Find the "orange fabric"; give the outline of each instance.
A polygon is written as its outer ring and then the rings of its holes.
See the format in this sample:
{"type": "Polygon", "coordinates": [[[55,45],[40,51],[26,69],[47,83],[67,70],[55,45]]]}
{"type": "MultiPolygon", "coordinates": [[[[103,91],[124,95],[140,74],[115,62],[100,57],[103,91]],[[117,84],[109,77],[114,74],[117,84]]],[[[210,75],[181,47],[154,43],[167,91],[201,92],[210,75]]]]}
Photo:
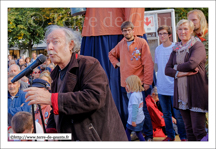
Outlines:
{"type": "MultiPolygon", "coordinates": [[[[49,116],[50,116],[50,112],[52,108],[51,107],[50,105],[42,105],[41,108],[44,121],[45,127],[46,128],[49,116]],[[47,115],[46,113],[47,111],[47,115]]],[[[42,123],[40,116],[40,112],[38,106],[35,113],[35,120],[39,119],[38,120],[38,123],[42,126],[43,126],[42,123]]]]}
{"type": "Polygon", "coordinates": [[[122,34],[121,27],[120,29],[121,25],[124,21],[132,21],[135,27],[134,30],[134,35],[138,35],[143,36],[144,32],[145,34],[144,27],[144,14],[145,8],[87,8],[86,11],[84,23],[82,32],[82,36],[92,36],[111,35],[120,35],[122,34]]]}
{"type": "Polygon", "coordinates": [[[136,75],[141,79],[142,83],[146,84],[151,85],[153,81],[153,71],[154,65],[148,44],[145,39],[137,37],[135,37],[133,43],[128,47],[126,39],[124,37],[109,53],[109,58],[114,67],[117,68],[116,64],[119,62],[118,60],[120,57],[120,68],[121,82],[121,86],[124,87],[126,86],[125,79],[131,75],[136,75]],[[138,55],[134,53],[136,50],[140,50],[140,56],[138,53],[138,55]]]}
{"type": "Polygon", "coordinates": [[[134,35],[138,35],[143,36],[144,33],[145,35],[144,24],[144,14],[145,8],[125,8],[125,21],[131,21],[134,25],[134,35]]]}

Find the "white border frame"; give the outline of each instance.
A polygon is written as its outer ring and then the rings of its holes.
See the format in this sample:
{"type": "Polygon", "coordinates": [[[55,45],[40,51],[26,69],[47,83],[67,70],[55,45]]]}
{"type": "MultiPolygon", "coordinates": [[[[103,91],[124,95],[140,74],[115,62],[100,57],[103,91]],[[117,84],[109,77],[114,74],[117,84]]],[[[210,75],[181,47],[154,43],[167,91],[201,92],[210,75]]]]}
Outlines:
{"type": "Polygon", "coordinates": [[[64,148],[104,148],[143,148],[176,148],[174,147],[187,148],[215,148],[215,1],[167,1],[104,1],[27,1],[1,1],[1,68],[1,131],[1,148],[28,148],[32,147],[43,148],[64,148]],[[156,7],[160,8],[179,7],[184,8],[209,7],[209,47],[210,51],[209,58],[209,66],[210,70],[209,77],[209,137],[209,142],[156,142],[138,142],[140,141],[132,142],[7,142],[7,117],[6,119],[7,103],[7,64],[6,66],[7,58],[7,7],[122,7],[143,7],[147,8],[156,7]]]}

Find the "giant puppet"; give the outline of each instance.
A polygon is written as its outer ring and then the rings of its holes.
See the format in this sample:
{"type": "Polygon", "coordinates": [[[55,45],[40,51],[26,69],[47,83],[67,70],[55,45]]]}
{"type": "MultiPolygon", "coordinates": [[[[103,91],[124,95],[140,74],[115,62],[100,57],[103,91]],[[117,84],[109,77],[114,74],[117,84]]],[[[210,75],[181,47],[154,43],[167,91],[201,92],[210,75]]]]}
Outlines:
{"type": "MultiPolygon", "coordinates": [[[[87,8],[86,10],[82,33],[83,38],[82,39],[81,50],[80,54],[83,55],[92,56],[98,59],[105,71],[109,80],[109,83],[112,94],[114,100],[122,120],[123,122],[127,118],[124,114],[127,109],[127,105],[126,101],[122,99],[121,91],[120,78],[120,72],[119,68],[115,69],[111,64],[108,57],[108,53],[123,39],[121,28],[121,24],[125,21],[131,21],[134,25],[134,35],[138,36],[147,40],[144,28],[144,14],[145,8],[87,8]]],[[[152,135],[152,129],[151,120],[149,124],[145,122],[147,124],[146,128],[144,125],[145,130],[147,129],[151,131],[151,132],[145,132],[143,133],[152,135]]]]}

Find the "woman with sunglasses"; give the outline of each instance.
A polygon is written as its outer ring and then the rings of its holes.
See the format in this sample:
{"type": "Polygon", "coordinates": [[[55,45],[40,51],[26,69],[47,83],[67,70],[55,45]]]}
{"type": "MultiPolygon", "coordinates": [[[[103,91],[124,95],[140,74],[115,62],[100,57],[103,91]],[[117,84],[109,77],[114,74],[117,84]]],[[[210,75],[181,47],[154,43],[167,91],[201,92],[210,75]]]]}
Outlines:
{"type": "Polygon", "coordinates": [[[32,77],[33,75],[33,80],[39,78],[41,71],[40,73],[40,69],[36,68],[33,70],[32,77]]]}

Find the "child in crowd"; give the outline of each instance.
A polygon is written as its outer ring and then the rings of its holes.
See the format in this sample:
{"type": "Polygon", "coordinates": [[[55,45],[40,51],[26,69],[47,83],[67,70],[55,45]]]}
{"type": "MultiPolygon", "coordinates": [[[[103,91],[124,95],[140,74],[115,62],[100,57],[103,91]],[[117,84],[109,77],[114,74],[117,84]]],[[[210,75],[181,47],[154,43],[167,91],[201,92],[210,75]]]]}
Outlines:
{"type": "MultiPolygon", "coordinates": [[[[31,114],[28,112],[23,111],[16,113],[12,118],[11,123],[12,129],[14,133],[33,133],[34,128],[33,125],[32,114],[31,114]]],[[[36,125],[36,133],[43,133],[43,130],[39,123],[35,123],[36,125]]]]}
{"type": "MultiPolygon", "coordinates": [[[[34,129],[33,122],[32,114],[28,113],[30,112],[20,111],[22,112],[17,112],[12,118],[11,123],[11,127],[12,131],[8,130],[9,131],[15,133],[33,133],[34,129]]],[[[37,122],[35,122],[36,129],[36,133],[44,133],[42,128],[40,124],[37,122]]],[[[9,138],[9,141],[20,141],[20,140],[10,140],[9,138]]],[[[42,139],[38,139],[38,141],[43,141],[42,139]]],[[[22,140],[21,141],[25,141],[26,140],[22,140]]]]}
{"type": "Polygon", "coordinates": [[[128,94],[129,103],[128,104],[128,118],[126,128],[126,133],[129,141],[131,141],[131,139],[130,135],[132,131],[135,131],[137,136],[138,137],[140,141],[145,141],[144,137],[143,137],[142,133],[144,122],[144,118],[145,118],[143,110],[143,100],[142,91],[144,91],[144,89],[142,86],[142,85],[141,81],[139,77],[135,75],[130,75],[126,80],[126,90],[128,94]]]}
{"type": "Polygon", "coordinates": [[[157,87],[155,86],[151,91],[151,95],[149,95],[145,98],[146,102],[147,108],[151,117],[151,120],[153,128],[153,137],[166,137],[165,132],[165,122],[163,117],[163,113],[160,110],[158,106],[159,100],[157,91],[157,87]]]}
{"type": "MultiPolygon", "coordinates": [[[[158,96],[157,87],[155,86],[151,91],[151,95],[149,95],[145,98],[146,102],[147,108],[151,117],[152,124],[153,128],[153,137],[166,137],[165,134],[166,134],[165,125],[165,121],[163,117],[164,117],[162,111],[159,100],[158,96]]],[[[178,132],[174,129],[177,128],[176,123],[177,123],[175,118],[172,116],[172,121],[174,130],[175,130],[177,134],[178,132]]],[[[172,115],[174,115],[172,111],[172,115]]]]}

